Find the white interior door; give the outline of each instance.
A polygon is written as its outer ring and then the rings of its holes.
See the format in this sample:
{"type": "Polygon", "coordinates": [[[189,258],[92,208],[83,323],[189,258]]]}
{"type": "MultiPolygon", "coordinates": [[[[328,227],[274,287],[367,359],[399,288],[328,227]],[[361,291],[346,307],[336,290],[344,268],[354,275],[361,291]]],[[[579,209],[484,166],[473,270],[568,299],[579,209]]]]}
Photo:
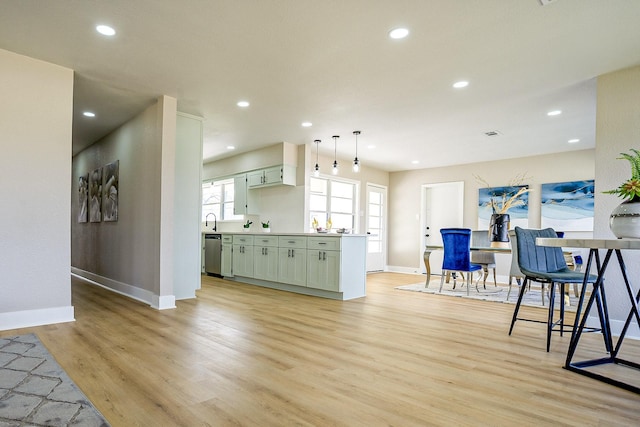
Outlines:
{"type": "MultiPolygon", "coordinates": [[[[441,246],[443,244],[440,232],[440,228],[463,227],[464,189],[464,182],[450,182],[448,183],[426,184],[422,186],[422,213],[421,217],[422,245],[420,249],[420,258],[421,272],[425,274],[426,270],[422,257],[425,245],[441,246]]],[[[443,251],[435,251],[431,253],[430,260],[431,274],[441,274],[441,271],[443,255],[443,251]]]]}
{"type": "Polygon", "coordinates": [[[384,187],[367,184],[367,198],[366,229],[368,234],[368,244],[366,268],[367,272],[376,271],[383,271],[386,260],[386,209],[387,189],[384,187]]]}

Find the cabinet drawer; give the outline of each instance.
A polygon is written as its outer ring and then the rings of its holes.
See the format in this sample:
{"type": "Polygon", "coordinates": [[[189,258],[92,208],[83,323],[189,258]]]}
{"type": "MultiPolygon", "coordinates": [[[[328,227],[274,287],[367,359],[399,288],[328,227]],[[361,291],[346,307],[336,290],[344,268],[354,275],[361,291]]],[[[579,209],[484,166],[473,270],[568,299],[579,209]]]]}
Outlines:
{"type": "Polygon", "coordinates": [[[340,250],[340,243],[341,239],[338,237],[334,238],[309,237],[307,243],[307,247],[310,249],[315,249],[336,250],[340,250]]]}
{"type": "Polygon", "coordinates": [[[232,244],[233,242],[233,236],[231,235],[222,235],[222,244],[232,244]]]}
{"type": "Polygon", "coordinates": [[[301,248],[303,249],[307,247],[307,237],[289,236],[279,236],[279,241],[278,246],[284,248],[301,248]]]}
{"type": "Polygon", "coordinates": [[[233,238],[233,244],[253,245],[254,243],[254,236],[250,235],[247,236],[243,235],[234,235],[233,238]]]}
{"type": "Polygon", "coordinates": [[[253,244],[256,246],[278,247],[278,236],[254,236],[253,244]]]}

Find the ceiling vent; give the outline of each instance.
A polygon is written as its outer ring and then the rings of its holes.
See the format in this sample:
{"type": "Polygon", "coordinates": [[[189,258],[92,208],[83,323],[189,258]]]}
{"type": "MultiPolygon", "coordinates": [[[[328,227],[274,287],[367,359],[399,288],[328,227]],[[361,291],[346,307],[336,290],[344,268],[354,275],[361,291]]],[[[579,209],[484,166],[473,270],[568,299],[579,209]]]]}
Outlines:
{"type": "Polygon", "coordinates": [[[494,137],[499,136],[502,134],[498,131],[494,130],[495,131],[490,131],[483,133],[488,137],[494,137]]]}

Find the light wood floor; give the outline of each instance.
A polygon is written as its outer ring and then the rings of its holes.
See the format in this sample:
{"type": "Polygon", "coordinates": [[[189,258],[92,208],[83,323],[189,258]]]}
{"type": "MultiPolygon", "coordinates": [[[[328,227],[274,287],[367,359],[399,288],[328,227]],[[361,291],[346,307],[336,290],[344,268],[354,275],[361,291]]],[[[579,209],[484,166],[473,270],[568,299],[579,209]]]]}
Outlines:
{"type": "MultiPolygon", "coordinates": [[[[197,299],[178,302],[178,309],[159,312],[137,302],[74,279],[72,290],[77,322],[0,332],[0,337],[35,332],[56,359],[113,426],[358,426],[490,425],[495,426],[526,425],[623,426],[640,425],[640,396],[562,369],[569,338],[554,335],[550,354],[545,352],[543,325],[519,321],[511,338],[507,333],[513,305],[395,290],[395,286],[421,281],[420,276],[386,273],[368,275],[366,298],[344,302],[315,298],[205,277],[197,299]]],[[[589,333],[586,346],[600,350],[600,336],[589,333]]],[[[640,345],[632,343],[631,351],[640,356],[640,345]]],[[[544,318],[545,310],[528,309],[544,318]]]]}

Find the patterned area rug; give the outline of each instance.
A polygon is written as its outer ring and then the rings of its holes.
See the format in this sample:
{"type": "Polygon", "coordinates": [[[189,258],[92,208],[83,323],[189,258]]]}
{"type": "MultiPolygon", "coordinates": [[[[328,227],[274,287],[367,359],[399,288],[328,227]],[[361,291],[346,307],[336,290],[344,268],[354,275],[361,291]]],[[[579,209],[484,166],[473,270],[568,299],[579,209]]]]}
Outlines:
{"type": "Polygon", "coordinates": [[[34,334],[29,334],[0,339],[0,427],[11,426],[56,426],[109,427],[105,419],[62,369],[34,334]]]}
{"type": "MultiPolygon", "coordinates": [[[[451,296],[504,303],[516,304],[520,287],[514,284],[507,300],[508,291],[508,287],[500,284],[497,287],[492,283],[487,282],[486,289],[480,284],[477,291],[474,283],[471,284],[468,297],[466,291],[466,282],[458,282],[455,289],[453,289],[453,281],[444,284],[441,294],[438,292],[440,284],[439,278],[431,281],[427,289],[424,282],[400,286],[394,289],[409,291],[420,292],[439,295],[451,296]]],[[[522,305],[538,307],[548,307],[549,302],[548,293],[545,293],[544,306],[542,302],[540,284],[534,284],[524,295],[522,305]]],[[[565,304],[565,310],[570,311],[574,311],[579,299],[574,294],[572,287],[569,297],[569,304],[565,304]]],[[[559,296],[556,292],[555,303],[556,308],[559,308],[559,296]]]]}

